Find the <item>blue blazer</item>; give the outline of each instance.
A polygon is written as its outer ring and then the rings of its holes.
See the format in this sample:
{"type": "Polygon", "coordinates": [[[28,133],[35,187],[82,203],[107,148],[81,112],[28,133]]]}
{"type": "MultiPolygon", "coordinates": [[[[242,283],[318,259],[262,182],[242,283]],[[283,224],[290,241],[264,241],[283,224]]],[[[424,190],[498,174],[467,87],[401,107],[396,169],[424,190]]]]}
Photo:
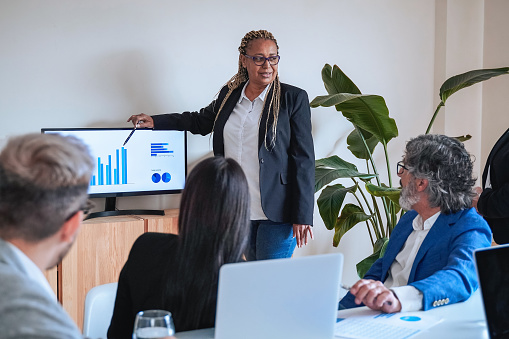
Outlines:
{"type": "MultiPolygon", "coordinates": [[[[260,122],[258,146],[259,150],[258,154],[260,169],[259,180],[260,184],[261,204],[264,212],[268,219],[274,222],[311,225],[313,221],[314,199],[314,149],[311,131],[311,116],[308,96],[304,90],[281,82],[281,97],[277,128],[277,134],[274,147],[267,149],[264,142],[266,121],[271,126],[273,122],[272,115],[268,111],[268,101],[263,111],[260,122]]],[[[221,104],[229,89],[225,86],[220,92],[218,98],[209,105],[198,112],[187,112],[152,116],[154,123],[154,129],[184,130],[196,134],[206,135],[213,132],[213,150],[215,156],[224,156],[224,145],[223,130],[228,119],[240,97],[244,83],[234,90],[226,102],[220,115],[215,119],[221,104]]],[[[266,144],[270,145],[272,136],[270,127],[266,144]]],[[[267,98],[271,98],[272,90],[267,93],[267,98]]]]}
{"type": "MultiPolygon", "coordinates": [[[[421,245],[418,251],[409,276],[408,285],[413,286],[423,293],[423,309],[427,310],[431,308],[463,301],[469,298],[478,287],[478,283],[473,255],[473,251],[478,248],[489,247],[491,243],[491,231],[485,220],[478,214],[474,208],[470,208],[451,214],[440,214],[421,245]]],[[[377,260],[363,278],[377,280],[384,282],[387,278],[390,267],[413,230],[412,221],[417,216],[417,212],[412,210],[404,214],[392,232],[384,257],[377,260]]],[[[340,301],[340,307],[347,308],[362,306],[355,304],[353,295],[349,293],[340,301]]]]}

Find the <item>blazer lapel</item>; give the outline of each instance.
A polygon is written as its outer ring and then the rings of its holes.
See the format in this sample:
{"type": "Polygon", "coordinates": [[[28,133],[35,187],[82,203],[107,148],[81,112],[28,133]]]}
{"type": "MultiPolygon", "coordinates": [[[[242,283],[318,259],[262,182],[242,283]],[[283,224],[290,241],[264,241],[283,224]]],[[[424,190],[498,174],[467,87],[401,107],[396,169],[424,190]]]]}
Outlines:
{"type": "MultiPolygon", "coordinates": [[[[224,155],[224,138],[223,133],[224,127],[228,119],[236,105],[240,97],[243,88],[245,84],[245,82],[233,91],[225,104],[222,110],[217,117],[214,127],[213,142],[213,146],[215,155],[224,155]]],[[[217,105],[221,106],[221,102],[217,102],[217,105]]]]}
{"type": "Polygon", "coordinates": [[[265,103],[264,107],[260,121],[259,128],[259,148],[261,148],[264,143],[264,138],[267,138],[267,145],[271,145],[270,144],[272,137],[272,127],[274,123],[274,119],[273,115],[269,115],[268,108],[273,91],[273,87],[270,83],[271,88],[267,92],[265,98],[265,103]],[[266,122],[268,118],[268,123],[266,122]]]}
{"type": "Polygon", "coordinates": [[[435,222],[429,231],[426,237],[422,243],[417,253],[409,276],[408,283],[414,282],[417,264],[422,260],[424,256],[431,247],[436,243],[436,239],[444,236],[449,230],[450,225],[454,225],[462,213],[462,211],[456,213],[447,215],[442,213],[435,222]]]}
{"type": "Polygon", "coordinates": [[[508,143],[509,143],[509,128],[499,139],[495,144],[492,149],[490,153],[486,162],[486,165],[483,172],[482,179],[482,186],[484,189],[486,181],[488,172],[491,166],[492,160],[496,154],[502,147],[508,143]]]}

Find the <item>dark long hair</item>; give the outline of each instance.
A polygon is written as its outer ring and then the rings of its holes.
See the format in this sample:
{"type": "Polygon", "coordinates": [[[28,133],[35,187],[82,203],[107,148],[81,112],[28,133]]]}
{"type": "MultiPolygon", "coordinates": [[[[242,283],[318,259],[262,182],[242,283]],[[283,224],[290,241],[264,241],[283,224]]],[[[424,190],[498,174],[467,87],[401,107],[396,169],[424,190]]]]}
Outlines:
{"type": "Polygon", "coordinates": [[[213,327],[217,296],[217,288],[219,269],[223,264],[240,261],[247,242],[250,216],[248,183],[240,166],[234,159],[220,157],[206,158],[196,166],[188,176],[185,188],[182,195],[179,218],[179,240],[177,254],[167,268],[166,276],[165,307],[172,312],[178,332],[206,326],[213,327]]]}

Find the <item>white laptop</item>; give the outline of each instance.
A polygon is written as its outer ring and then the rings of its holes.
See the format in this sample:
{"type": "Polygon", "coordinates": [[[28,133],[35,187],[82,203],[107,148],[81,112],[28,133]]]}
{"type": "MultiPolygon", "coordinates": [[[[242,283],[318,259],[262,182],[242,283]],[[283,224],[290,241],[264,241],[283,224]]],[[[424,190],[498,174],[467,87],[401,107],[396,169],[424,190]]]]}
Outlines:
{"type": "Polygon", "coordinates": [[[489,336],[493,339],[498,339],[509,338],[509,245],[500,245],[476,250],[474,253],[476,262],[476,266],[485,313],[489,336]]]}
{"type": "Polygon", "coordinates": [[[318,255],[295,258],[258,261],[223,265],[220,271],[215,328],[215,339],[272,339],[282,339],[286,338],[297,339],[331,339],[334,335],[343,262],[343,255],[339,253],[318,255]]]}

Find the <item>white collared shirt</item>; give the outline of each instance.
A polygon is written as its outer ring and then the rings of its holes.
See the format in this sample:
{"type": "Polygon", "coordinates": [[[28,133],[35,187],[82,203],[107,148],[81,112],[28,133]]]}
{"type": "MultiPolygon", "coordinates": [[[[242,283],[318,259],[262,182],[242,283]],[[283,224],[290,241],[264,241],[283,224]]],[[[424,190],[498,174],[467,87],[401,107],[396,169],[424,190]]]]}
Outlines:
{"type": "Polygon", "coordinates": [[[401,304],[401,312],[410,311],[422,310],[422,294],[419,290],[412,286],[407,285],[409,276],[418,251],[431,228],[438,218],[441,212],[438,212],[423,222],[422,218],[419,214],[414,218],[412,225],[414,229],[407,239],[403,247],[396,257],[389,270],[389,275],[383,285],[392,290],[398,298],[401,304]]]}
{"type": "Polygon", "coordinates": [[[6,241],[6,243],[13,251],[16,256],[20,262],[24,271],[27,275],[29,279],[44,289],[48,294],[52,298],[56,300],[56,296],[54,292],[46,278],[43,273],[40,269],[28,256],[12,243],[6,241]]]}
{"type": "Polygon", "coordinates": [[[487,175],[485,183],[484,188],[492,188],[491,183],[490,175],[491,167],[489,164],[488,167],[487,175]]]}
{"type": "Polygon", "coordinates": [[[246,176],[248,183],[251,201],[251,211],[250,216],[251,220],[266,220],[267,218],[263,211],[261,204],[259,177],[259,162],[258,152],[259,124],[263,108],[265,97],[269,86],[267,86],[261,94],[251,102],[245,94],[245,90],[249,82],[247,82],[236,105],[228,119],[225,125],[223,133],[225,157],[232,158],[238,162],[242,168],[246,176]]]}

